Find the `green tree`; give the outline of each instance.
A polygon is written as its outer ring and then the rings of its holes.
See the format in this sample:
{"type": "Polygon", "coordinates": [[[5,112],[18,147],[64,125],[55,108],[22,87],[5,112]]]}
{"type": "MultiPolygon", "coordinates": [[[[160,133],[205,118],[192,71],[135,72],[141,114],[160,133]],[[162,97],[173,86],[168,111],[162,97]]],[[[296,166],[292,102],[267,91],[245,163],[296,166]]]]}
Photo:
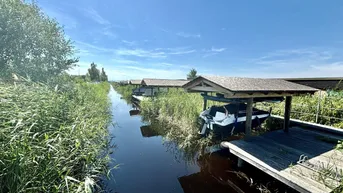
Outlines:
{"type": "Polygon", "coordinates": [[[34,3],[25,3],[21,0],[2,0],[0,3],[0,77],[10,78],[11,74],[14,73],[36,81],[43,81],[60,74],[66,70],[74,66],[78,59],[73,57],[74,49],[70,40],[66,39],[63,29],[55,20],[42,13],[39,7],[34,3]]]}
{"type": "Polygon", "coordinates": [[[103,67],[100,75],[100,80],[103,81],[108,81],[108,78],[105,71],[104,72],[104,68],[103,67]]]}
{"type": "Polygon", "coordinates": [[[97,70],[97,65],[93,62],[92,64],[91,62],[91,66],[88,70],[88,74],[90,78],[91,81],[100,81],[100,72],[98,68],[97,70]]]}
{"type": "Polygon", "coordinates": [[[187,75],[187,79],[190,80],[192,80],[196,78],[197,76],[197,72],[193,67],[187,75]]]}

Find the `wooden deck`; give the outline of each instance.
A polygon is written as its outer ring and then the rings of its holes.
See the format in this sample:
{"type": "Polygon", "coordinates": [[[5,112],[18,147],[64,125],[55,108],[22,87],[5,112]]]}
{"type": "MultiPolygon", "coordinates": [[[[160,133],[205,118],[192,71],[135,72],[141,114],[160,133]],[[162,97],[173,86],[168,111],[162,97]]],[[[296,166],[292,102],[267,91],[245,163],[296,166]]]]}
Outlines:
{"type": "Polygon", "coordinates": [[[340,185],[340,181],[343,177],[343,151],[334,150],[338,140],[343,139],[343,135],[331,134],[323,132],[303,129],[298,127],[289,128],[288,134],[281,130],[269,132],[259,136],[255,136],[245,140],[239,140],[228,142],[222,142],[221,146],[225,148],[229,148],[230,152],[243,160],[260,169],[275,178],[300,192],[331,192],[340,185]],[[306,155],[308,159],[302,161],[298,159],[306,155]]]}

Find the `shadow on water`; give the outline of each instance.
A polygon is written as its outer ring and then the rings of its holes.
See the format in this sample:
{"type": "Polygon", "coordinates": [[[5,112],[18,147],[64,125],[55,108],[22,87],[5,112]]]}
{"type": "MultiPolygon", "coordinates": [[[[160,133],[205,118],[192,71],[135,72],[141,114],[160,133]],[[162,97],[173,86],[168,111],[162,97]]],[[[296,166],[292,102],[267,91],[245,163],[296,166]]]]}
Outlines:
{"type": "Polygon", "coordinates": [[[111,180],[104,180],[105,192],[132,193],[161,193],[165,192],[196,193],[207,193],[214,192],[218,193],[231,192],[286,192],[291,192],[283,185],[262,172],[248,165],[240,169],[236,168],[237,158],[231,155],[225,149],[211,154],[200,150],[201,145],[197,144],[196,140],[187,145],[183,142],[186,140],[179,136],[170,134],[171,131],[176,131],[171,126],[149,117],[142,117],[137,106],[120,98],[120,95],[111,89],[110,95],[112,103],[112,110],[114,126],[109,126],[109,132],[113,136],[116,147],[111,155],[114,161],[109,164],[110,167],[120,164],[119,168],[111,171],[111,180]]]}

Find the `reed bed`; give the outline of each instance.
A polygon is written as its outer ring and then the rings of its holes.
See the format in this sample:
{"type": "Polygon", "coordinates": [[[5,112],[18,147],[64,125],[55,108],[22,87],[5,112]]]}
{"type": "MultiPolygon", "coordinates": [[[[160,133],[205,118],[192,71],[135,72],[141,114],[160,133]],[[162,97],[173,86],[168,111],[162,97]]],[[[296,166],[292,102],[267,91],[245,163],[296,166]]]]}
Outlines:
{"type": "MultiPolygon", "coordinates": [[[[343,92],[333,92],[336,93],[331,95],[323,94],[321,96],[317,94],[313,95],[299,96],[293,97],[292,104],[292,109],[291,118],[298,119],[305,121],[312,122],[316,122],[316,115],[318,111],[318,116],[317,123],[325,125],[333,126],[339,128],[343,128],[343,92]]],[[[265,104],[267,108],[272,107],[273,111],[272,112],[273,114],[283,116],[284,112],[284,102],[281,103],[265,104]]]]}
{"type": "Polygon", "coordinates": [[[128,101],[132,100],[131,99],[133,89],[137,88],[133,85],[120,85],[116,83],[112,83],[113,88],[120,94],[121,94],[124,99],[128,101]]]}
{"type": "Polygon", "coordinates": [[[25,84],[0,84],[0,144],[1,148],[0,155],[0,192],[93,192],[99,188],[98,183],[101,175],[106,174],[109,157],[106,150],[109,138],[107,128],[110,119],[109,108],[110,103],[107,94],[109,90],[109,83],[94,84],[90,83],[79,83],[69,82],[62,85],[56,85],[52,88],[46,85],[33,83],[25,84]]]}

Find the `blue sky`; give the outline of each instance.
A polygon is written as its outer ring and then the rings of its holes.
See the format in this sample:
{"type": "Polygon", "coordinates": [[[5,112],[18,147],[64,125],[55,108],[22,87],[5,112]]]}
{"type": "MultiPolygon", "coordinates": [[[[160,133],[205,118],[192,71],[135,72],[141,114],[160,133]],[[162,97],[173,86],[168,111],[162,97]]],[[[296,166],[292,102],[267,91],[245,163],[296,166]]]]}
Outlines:
{"type": "Polygon", "coordinates": [[[63,0],[56,1],[46,0],[38,0],[38,4],[49,16],[53,17],[64,26],[67,37],[73,40],[78,51],[77,55],[80,59],[79,66],[69,71],[73,74],[85,74],[91,62],[97,63],[100,67],[104,67],[111,80],[118,80],[142,78],[184,78],[191,68],[198,69],[198,74],[253,77],[302,77],[343,76],[343,1],[290,0],[286,1],[238,1],[220,0],[216,1],[182,0],[135,0],[75,0],[71,1],[63,0]]]}

